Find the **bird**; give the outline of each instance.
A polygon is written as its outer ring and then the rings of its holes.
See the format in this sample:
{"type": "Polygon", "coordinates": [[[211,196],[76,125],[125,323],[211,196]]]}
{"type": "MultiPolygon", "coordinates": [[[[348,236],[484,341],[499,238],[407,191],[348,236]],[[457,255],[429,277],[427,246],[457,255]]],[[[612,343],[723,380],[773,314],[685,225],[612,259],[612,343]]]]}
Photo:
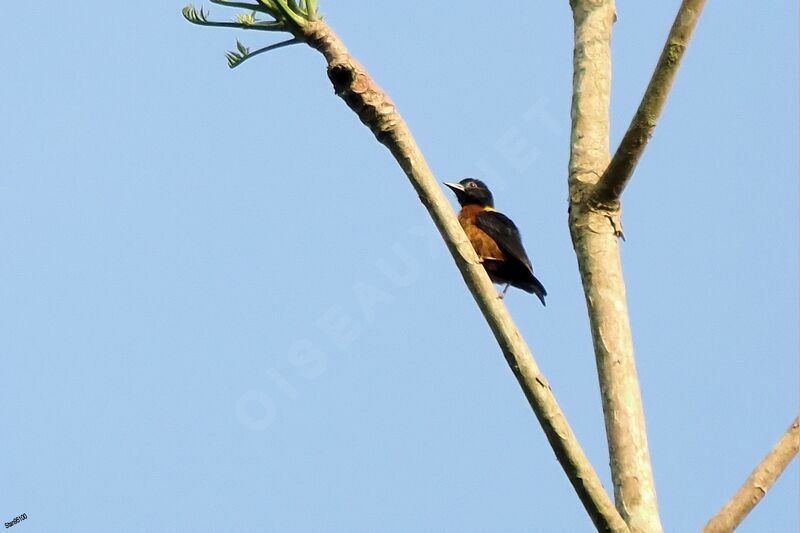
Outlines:
{"type": "Polygon", "coordinates": [[[465,232],[490,278],[494,283],[506,285],[499,297],[503,299],[510,285],[536,295],[544,306],[547,293],[543,285],[534,275],[532,265],[522,244],[520,232],[511,219],[495,209],[493,195],[485,183],[478,179],[466,178],[457,183],[443,183],[453,191],[461,207],[458,217],[459,222],[465,232]]]}

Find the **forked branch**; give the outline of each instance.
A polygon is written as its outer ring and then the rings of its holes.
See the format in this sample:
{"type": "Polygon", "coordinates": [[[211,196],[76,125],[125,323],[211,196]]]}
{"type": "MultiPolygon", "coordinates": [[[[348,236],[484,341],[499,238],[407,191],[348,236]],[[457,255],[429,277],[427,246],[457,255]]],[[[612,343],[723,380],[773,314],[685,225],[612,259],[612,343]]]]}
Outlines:
{"type": "MultiPolygon", "coordinates": [[[[407,176],[440,232],[453,257],[460,272],[492,331],[511,369],[534,411],[557,457],[598,531],[628,533],[628,528],[612,502],[578,442],[536,362],[484,269],[407,126],[391,100],[352,56],[332,29],[320,20],[305,19],[290,30],[295,36],[323,54],[328,64],[328,74],[335,91],[371,130],[377,139],[388,148],[407,176]]],[[[294,3],[287,4],[282,0],[272,0],[272,4],[291,9],[294,3]]],[[[316,5],[311,2],[301,2],[298,7],[316,5]]]]}
{"type": "Polygon", "coordinates": [[[710,521],[704,527],[700,533],[728,533],[734,530],[746,516],[763,498],[767,492],[795,456],[800,448],[800,420],[796,417],[784,434],[772,449],[753,471],[744,483],[734,495],[710,521]]]}
{"type": "Polygon", "coordinates": [[[662,533],[657,498],[649,453],[646,425],[637,372],[618,238],[622,228],[618,223],[619,209],[597,209],[588,202],[588,197],[609,160],[609,111],[611,76],[611,35],[615,12],[614,0],[571,0],[574,24],[573,80],[569,172],[569,227],[582,281],[594,348],[605,424],[616,507],[633,533],[662,533]]]}
{"type": "Polygon", "coordinates": [[[665,104],[683,56],[706,0],[683,0],[651,79],[638,109],[629,127],[611,161],[594,189],[591,200],[595,205],[608,206],[617,202],[630,179],[651,136],[665,104]]]}

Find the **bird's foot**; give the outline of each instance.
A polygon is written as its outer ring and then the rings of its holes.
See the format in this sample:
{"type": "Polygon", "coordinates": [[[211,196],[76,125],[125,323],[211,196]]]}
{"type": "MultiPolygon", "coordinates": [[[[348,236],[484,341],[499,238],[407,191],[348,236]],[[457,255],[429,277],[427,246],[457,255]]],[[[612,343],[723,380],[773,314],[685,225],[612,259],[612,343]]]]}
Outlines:
{"type": "Polygon", "coordinates": [[[510,285],[508,282],[503,290],[503,291],[498,293],[498,298],[502,300],[505,296],[507,291],[508,291],[510,285]]]}

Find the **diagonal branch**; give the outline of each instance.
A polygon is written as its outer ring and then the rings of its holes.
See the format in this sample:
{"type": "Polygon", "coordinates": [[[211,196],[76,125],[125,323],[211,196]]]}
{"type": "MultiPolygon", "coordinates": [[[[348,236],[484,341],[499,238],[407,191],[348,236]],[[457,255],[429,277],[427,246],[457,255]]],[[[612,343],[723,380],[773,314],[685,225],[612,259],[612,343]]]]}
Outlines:
{"type": "Polygon", "coordinates": [[[534,358],[485,271],[407,126],[390,99],[351,55],[333,31],[321,21],[306,27],[305,34],[308,44],[322,53],[328,62],[328,74],[335,91],[371,130],[378,140],[388,148],[406,174],[444,239],[468,287],[484,316],[541,425],[556,456],[598,530],[603,531],[626,532],[628,528],[614,506],[579,444],[534,358]]]}
{"type": "Polygon", "coordinates": [[[796,417],[784,434],[761,462],[756,467],[744,483],[729,501],[722,508],[702,529],[700,533],[728,533],[733,531],[753,508],[761,501],[771,487],[798,452],[800,448],[800,420],[796,417]]]}
{"type": "Polygon", "coordinates": [[[652,134],[665,103],[682,58],[705,3],[705,0],[683,0],[651,79],[638,109],[614,156],[594,189],[592,200],[596,205],[611,205],[618,201],[632,174],[652,134]]]}
{"type": "MultiPolygon", "coordinates": [[[[335,91],[371,130],[377,139],[388,148],[407,176],[440,232],[453,257],[460,272],[492,331],[511,369],[536,415],[555,454],[597,529],[602,532],[629,533],[629,529],[611,501],[599,478],[579,444],[541,371],[484,269],[407,126],[391,100],[352,56],[333,30],[315,16],[316,2],[306,1],[306,18],[292,30],[293,34],[324,55],[328,65],[328,74],[335,91]]],[[[279,8],[291,11],[294,5],[283,0],[272,0],[279,8]]]]}

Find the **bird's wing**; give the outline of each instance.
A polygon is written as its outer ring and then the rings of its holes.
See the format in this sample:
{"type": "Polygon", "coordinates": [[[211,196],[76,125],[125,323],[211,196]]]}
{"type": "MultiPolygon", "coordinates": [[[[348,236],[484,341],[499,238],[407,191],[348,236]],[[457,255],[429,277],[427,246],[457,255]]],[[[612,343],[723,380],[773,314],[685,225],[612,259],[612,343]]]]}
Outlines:
{"type": "Polygon", "coordinates": [[[515,225],[508,217],[497,211],[481,211],[476,217],[476,225],[493,239],[501,249],[505,253],[509,255],[524,265],[529,270],[533,273],[531,263],[525,251],[521,241],[521,237],[518,229],[515,225]]]}

